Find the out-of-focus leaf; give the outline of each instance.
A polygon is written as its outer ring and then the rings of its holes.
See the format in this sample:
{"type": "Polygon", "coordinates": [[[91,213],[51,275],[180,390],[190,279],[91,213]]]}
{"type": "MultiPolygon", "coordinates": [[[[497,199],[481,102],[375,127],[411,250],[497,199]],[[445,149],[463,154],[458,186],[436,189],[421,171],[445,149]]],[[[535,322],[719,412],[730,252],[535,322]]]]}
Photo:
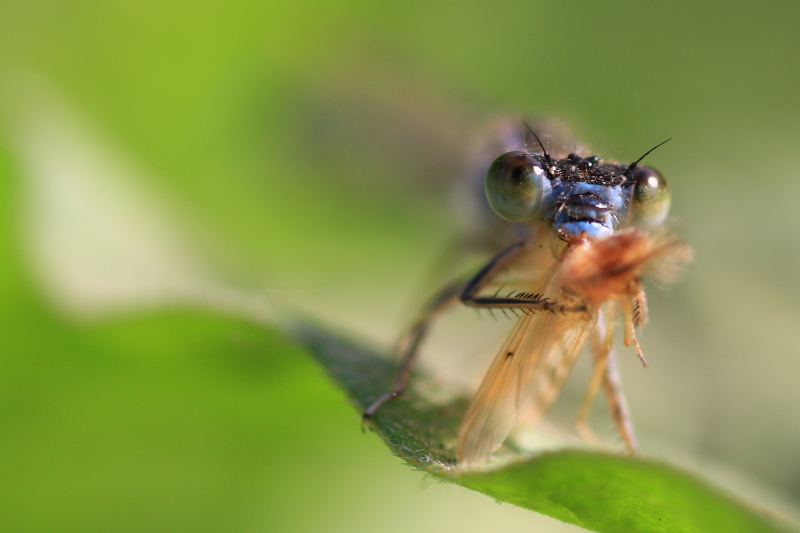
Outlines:
{"type": "MultiPolygon", "coordinates": [[[[738,502],[694,476],[668,465],[634,457],[591,451],[569,449],[526,456],[495,469],[461,470],[456,463],[454,449],[456,431],[467,405],[466,398],[456,398],[444,404],[433,404],[412,389],[398,399],[385,405],[369,424],[395,454],[411,465],[440,478],[486,494],[498,500],[508,502],[597,532],[701,532],[721,531],[733,533],[790,531],[789,527],[769,516],[738,502]]],[[[362,410],[391,387],[397,366],[373,351],[307,324],[294,327],[294,334],[312,353],[339,385],[345,389],[358,409],[362,410]]]]}

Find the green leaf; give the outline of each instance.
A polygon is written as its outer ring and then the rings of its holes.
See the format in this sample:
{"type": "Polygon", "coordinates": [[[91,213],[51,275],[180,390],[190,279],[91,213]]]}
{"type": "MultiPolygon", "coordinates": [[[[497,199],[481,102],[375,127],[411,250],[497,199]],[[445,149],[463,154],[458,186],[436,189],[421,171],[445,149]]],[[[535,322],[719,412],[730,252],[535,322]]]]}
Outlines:
{"type": "MultiPolygon", "coordinates": [[[[731,533],[792,531],[776,519],[738,502],[696,477],[669,465],[635,457],[575,449],[521,456],[494,469],[461,470],[456,464],[454,450],[455,434],[468,402],[464,397],[435,405],[413,389],[380,409],[369,425],[386,443],[392,452],[411,465],[436,477],[486,494],[498,500],[514,504],[597,532],[692,532],[715,531],[731,533]]],[[[362,410],[391,387],[397,366],[376,352],[308,324],[300,324],[293,328],[294,336],[304,344],[329,374],[348,394],[358,409],[362,410]]],[[[418,374],[413,377],[415,382],[426,379],[418,374]]]]}

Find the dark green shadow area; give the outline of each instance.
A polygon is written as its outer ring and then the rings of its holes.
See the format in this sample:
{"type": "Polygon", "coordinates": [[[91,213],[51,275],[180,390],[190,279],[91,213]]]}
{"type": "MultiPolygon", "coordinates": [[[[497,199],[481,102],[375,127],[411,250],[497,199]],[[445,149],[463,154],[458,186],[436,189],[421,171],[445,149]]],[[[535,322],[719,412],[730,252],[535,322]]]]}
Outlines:
{"type": "MultiPolygon", "coordinates": [[[[373,419],[370,426],[386,443],[392,452],[413,466],[440,478],[486,494],[498,500],[510,503],[595,531],[609,533],[638,532],[721,532],[732,533],[793,531],[788,526],[725,495],[705,482],[688,473],[668,465],[632,457],[597,452],[572,450],[517,457],[515,461],[494,470],[459,471],[455,464],[453,451],[456,431],[467,404],[464,397],[443,405],[432,405],[411,389],[397,400],[386,405],[373,419]]],[[[294,326],[294,334],[312,353],[339,385],[344,388],[358,409],[362,409],[390,387],[396,367],[376,352],[307,324],[294,326]]]]}

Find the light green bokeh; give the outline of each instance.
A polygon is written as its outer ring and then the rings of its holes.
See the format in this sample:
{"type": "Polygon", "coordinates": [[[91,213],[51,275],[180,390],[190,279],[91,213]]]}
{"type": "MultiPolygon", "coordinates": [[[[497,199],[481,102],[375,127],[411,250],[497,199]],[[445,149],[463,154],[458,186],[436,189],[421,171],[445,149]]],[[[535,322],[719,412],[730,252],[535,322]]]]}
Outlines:
{"type": "MultiPolygon", "coordinates": [[[[168,205],[188,245],[209,271],[232,286],[271,291],[283,308],[301,309],[382,342],[399,332],[424,295],[415,291],[455,224],[437,175],[455,172],[471,127],[492,111],[562,115],[601,154],[630,161],[668,136],[675,139],[647,158],[670,182],[679,232],[695,249],[697,260],[674,290],[652,295],[652,323],[643,338],[651,368],[643,374],[633,357],[622,361],[626,389],[645,450],[669,453],[682,449],[700,460],[727,463],[797,503],[800,431],[798,274],[800,267],[799,181],[793,159],[800,137],[798,8],[782,2],[641,4],[636,2],[370,3],[4,2],[0,6],[0,74],[4,82],[22,75],[37,80],[139,169],[140,185],[168,205]]],[[[277,335],[233,319],[181,307],[81,321],[57,311],[29,252],[26,158],[20,153],[12,114],[18,102],[4,91],[0,164],[0,303],[2,347],[0,351],[0,513],[12,531],[389,531],[504,528],[574,530],[453,487],[440,487],[401,467],[372,436],[359,434],[357,416],[317,368],[277,335]]]]}

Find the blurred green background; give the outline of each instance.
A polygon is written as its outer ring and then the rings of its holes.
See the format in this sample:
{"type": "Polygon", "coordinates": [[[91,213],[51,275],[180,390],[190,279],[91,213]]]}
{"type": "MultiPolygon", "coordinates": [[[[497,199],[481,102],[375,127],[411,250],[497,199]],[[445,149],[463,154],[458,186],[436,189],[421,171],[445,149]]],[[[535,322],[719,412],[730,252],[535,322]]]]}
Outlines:
{"type": "Polygon", "coordinates": [[[426,295],[419,289],[439,250],[458,228],[448,202],[447,182],[468,158],[471,134],[491,112],[520,112],[561,116],[598,154],[630,161],[668,136],[675,139],[647,159],[671,181],[676,226],[697,255],[684,280],[670,291],[651,294],[651,324],[642,339],[651,367],[644,373],[633,355],[621,361],[628,397],[644,452],[709,469],[716,482],[758,500],[796,510],[800,501],[800,289],[800,182],[794,157],[800,145],[800,8],[789,2],[406,2],[60,2],[8,0],[0,4],[0,520],[3,531],[484,531],[576,531],[580,530],[455,487],[440,485],[400,465],[373,435],[361,435],[357,413],[301,350],[261,322],[299,311],[379,345],[390,342],[426,295]]]}

